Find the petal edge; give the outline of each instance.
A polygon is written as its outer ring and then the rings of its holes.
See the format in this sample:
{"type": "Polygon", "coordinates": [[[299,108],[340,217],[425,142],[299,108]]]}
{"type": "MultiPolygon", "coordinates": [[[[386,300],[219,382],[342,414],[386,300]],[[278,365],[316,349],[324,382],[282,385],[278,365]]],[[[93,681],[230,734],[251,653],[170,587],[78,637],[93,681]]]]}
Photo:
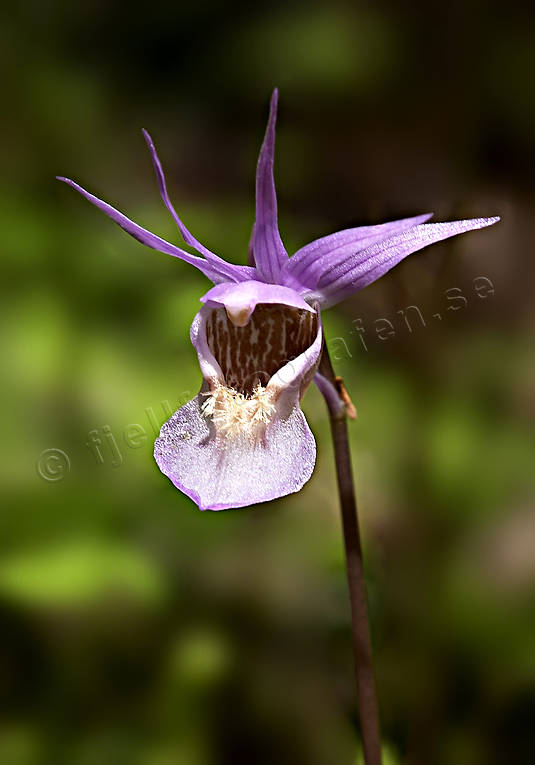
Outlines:
{"type": "Polygon", "coordinates": [[[312,475],[316,457],[315,440],[301,410],[296,406],[287,419],[278,419],[269,425],[264,443],[252,445],[243,439],[217,442],[210,423],[201,412],[202,394],[199,394],[174,414],[163,426],[154,448],[154,457],[160,469],[176,487],[193,500],[201,510],[219,510],[244,507],[278,498],[299,491],[312,475]]]}

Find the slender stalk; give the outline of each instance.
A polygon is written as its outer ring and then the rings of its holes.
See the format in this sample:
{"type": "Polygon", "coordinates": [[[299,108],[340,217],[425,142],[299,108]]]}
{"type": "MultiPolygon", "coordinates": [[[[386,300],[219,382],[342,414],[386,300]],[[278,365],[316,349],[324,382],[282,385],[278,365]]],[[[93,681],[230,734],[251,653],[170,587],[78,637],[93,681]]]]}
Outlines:
{"type": "Polygon", "coordinates": [[[373,665],[367,599],[355,493],[352,470],[347,424],[347,415],[355,417],[355,411],[340,379],[335,376],[326,346],[324,346],[319,372],[331,385],[320,386],[325,397],[329,412],[341,509],[346,561],[347,578],[350,598],[353,647],[362,742],[365,765],[381,765],[381,751],[379,713],[373,665]]]}

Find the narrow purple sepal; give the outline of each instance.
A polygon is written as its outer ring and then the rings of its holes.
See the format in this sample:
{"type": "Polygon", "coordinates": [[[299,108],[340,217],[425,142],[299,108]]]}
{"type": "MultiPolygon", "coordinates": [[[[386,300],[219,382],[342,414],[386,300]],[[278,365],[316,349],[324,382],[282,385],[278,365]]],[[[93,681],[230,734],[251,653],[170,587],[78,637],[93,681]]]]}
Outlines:
{"type": "Polygon", "coordinates": [[[57,179],[66,183],[76,190],[89,201],[102,211],[124,230],[140,243],[151,248],[179,258],[201,270],[208,278],[217,283],[225,280],[226,276],[215,267],[203,259],[186,252],[135,223],[109,204],[98,198],[70,179],[58,176],[57,179]]]}
{"type": "Polygon", "coordinates": [[[208,261],[185,251],[138,225],[115,208],[92,194],[75,182],[65,177],[57,176],[57,180],[64,182],[73,188],[103,212],[125,231],[142,244],[156,250],[178,258],[196,267],[206,276],[216,284],[226,281],[240,281],[251,278],[251,269],[243,266],[233,266],[222,261],[217,263],[208,261]]]}
{"type": "Polygon", "coordinates": [[[268,124],[258,160],[256,179],[256,220],[254,230],[254,243],[253,248],[256,267],[258,271],[265,279],[274,283],[278,282],[281,269],[289,258],[279,233],[277,215],[277,203],[273,171],[274,160],[275,128],[277,110],[278,90],[274,89],[272,96],[268,124]]]}
{"type": "Polygon", "coordinates": [[[330,268],[339,267],[346,263],[356,267],[360,261],[362,252],[369,246],[423,223],[431,218],[433,214],[429,213],[382,224],[352,228],[340,231],[311,242],[296,252],[285,266],[283,270],[283,279],[292,286],[300,285],[312,290],[317,286],[320,279],[330,268]]]}
{"type": "MultiPolygon", "coordinates": [[[[238,274],[241,279],[248,272],[244,272],[245,267],[235,266],[230,264],[207,248],[193,236],[182,222],[169,198],[166,182],[161,163],[155,148],[154,143],[148,131],[143,128],[142,132],[150,152],[154,168],[161,197],[176,223],[181,233],[186,244],[190,246],[203,255],[206,259],[214,264],[219,270],[227,275],[230,279],[234,279],[238,274]]],[[[253,277],[254,269],[249,269],[249,278],[253,277]]]]}
{"type": "Polygon", "coordinates": [[[420,225],[372,245],[359,253],[353,266],[350,261],[345,260],[338,265],[325,271],[313,293],[313,298],[317,300],[324,309],[341,301],[375,281],[409,255],[434,243],[465,232],[490,226],[499,221],[500,217],[491,217],[420,225]]]}

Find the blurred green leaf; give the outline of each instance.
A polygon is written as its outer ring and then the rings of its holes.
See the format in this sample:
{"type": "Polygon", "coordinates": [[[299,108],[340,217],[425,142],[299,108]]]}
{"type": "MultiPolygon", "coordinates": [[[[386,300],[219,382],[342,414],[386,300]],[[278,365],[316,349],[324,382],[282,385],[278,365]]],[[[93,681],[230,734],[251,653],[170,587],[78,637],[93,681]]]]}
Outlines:
{"type": "Polygon", "coordinates": [[[147,604],[152,604],[161,599],[163,592],[163,583],[157,568],[149,558],[134,548],[102,540],[76,540],[37,550],[28,550],[6,557],[0,565],[0,591],[11,598],[29,605],[75,607],[89,605],[109,596],[123,595],[147,604]]]}

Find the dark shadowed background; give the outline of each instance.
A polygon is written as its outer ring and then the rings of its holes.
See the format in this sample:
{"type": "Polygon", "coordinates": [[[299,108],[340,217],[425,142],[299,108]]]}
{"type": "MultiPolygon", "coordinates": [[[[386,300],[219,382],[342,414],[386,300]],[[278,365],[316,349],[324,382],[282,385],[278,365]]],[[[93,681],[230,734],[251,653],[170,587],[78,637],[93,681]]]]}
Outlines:
{"type": "Polygon", "coordinates": [[[379,282],[324,316],[332,353],[357,405],[359,418],[351,425],[387,765],[522,765],[532,760],[535,707],[534,322],[533,302],[534,16],[519,3],[456,2],[440,4],[274,2],[258,6],[217,2],[126,4],[98,1],[78,3],[29,1],[2,12],[0,32],[3,96],[0,197],[2,249],[2,506],[0,518],[0,762],[10,765],[185,765],[358,763],[360,755],[342,545],[326,412],[316,389],[307,393],[303,406],[319,442],[316,474],[300,494],[251,509],[202,514],[161,475],[151,457],[155,429],[199,389],[200,374],[187,331],[208,283],[194,268],[138,245],[54,176],[67,174],[159,234],[179,243],[173,222],[161,203],[140,128],[149,128],[157,145],[177,210],[205,245],[238,263],[245,263],[254,203],[254,171],[273,85],[280,87],[276,173],[282,236],[289,250],[337,229],[433,211],[439,220],[500,214],[500,225],[436,245],[411,257],[379,282]]]}

